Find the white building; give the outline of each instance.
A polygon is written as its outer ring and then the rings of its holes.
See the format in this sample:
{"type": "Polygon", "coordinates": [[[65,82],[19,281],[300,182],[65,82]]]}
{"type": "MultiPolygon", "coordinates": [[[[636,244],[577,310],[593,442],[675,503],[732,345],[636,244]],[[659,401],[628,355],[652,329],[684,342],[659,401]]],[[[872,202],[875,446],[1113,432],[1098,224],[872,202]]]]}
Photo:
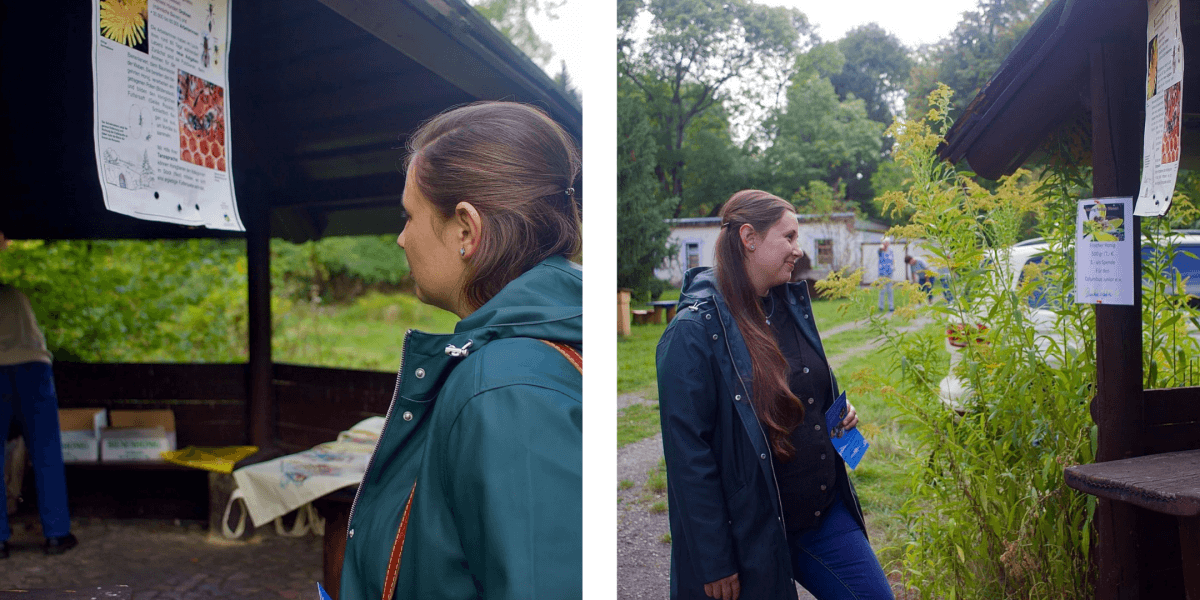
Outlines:
{"type": "MultiPolygon", "coordinates": [[[[798,214],[800,247],[811,260],[813,270],[804,277],[814,279],[822,279],[832,271],[848,267],[852,270],[862,268],[864,272],[863,282],[868,283],[876,279],[878,271],[878,248],[888,226],[858,218],[851,211],[826,215],[798,214]]],[[[669,258],[654,272],[657,278],[670,281],[675,286],[681,285],[683,273],[690,267],[713,265],[715,243],[720,230],[720,217],[668,219],[672,231],[667,242],[678,246],[678,254],[669,258]]],[[[907,248],[904,244],[893,244],[894,279],[902,279],[906,271],[903,259],[907,248]]]]}

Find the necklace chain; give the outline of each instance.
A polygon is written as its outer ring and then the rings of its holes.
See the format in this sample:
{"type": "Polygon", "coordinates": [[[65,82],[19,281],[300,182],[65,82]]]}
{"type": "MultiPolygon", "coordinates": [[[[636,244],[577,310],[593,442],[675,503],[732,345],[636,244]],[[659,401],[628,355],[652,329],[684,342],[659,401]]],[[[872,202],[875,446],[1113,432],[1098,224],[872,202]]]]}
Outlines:
{"type": "Polygon", "coordinates": [[[770,319],[773,314],[774,306],[773,295],[768,294],[768,298],[771,302],[771,308],[770,312],[766,316],[766,322],[769,326],[771,323],[770,319]]]}

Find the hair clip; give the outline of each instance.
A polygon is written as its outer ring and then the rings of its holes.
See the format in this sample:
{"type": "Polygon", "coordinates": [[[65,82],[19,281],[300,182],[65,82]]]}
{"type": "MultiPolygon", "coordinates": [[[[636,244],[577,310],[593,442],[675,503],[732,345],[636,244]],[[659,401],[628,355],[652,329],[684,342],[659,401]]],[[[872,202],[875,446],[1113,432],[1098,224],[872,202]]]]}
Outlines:
{"type": "Polygon", "coordinates": [[[571,197],[575,194],[575,189],[572,187],[568,187],[564,192],[564,193],[567,197],[571,197]]]}

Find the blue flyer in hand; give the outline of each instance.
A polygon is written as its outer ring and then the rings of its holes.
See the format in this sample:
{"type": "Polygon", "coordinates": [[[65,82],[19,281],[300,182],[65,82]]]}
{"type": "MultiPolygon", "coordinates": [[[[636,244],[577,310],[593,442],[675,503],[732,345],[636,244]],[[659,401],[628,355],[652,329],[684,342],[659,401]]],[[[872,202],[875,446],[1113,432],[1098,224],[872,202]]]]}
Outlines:
{"type": "Polygon", "coordinates": [[[830,433],[833,446],[851,469],[855,469],[868,448],[869,444],[861,434],[857,427],[847,430],[840,426],[847,413],[847,404],[845,392],[842,392],[825,414],[827,429],[830,433]]]}

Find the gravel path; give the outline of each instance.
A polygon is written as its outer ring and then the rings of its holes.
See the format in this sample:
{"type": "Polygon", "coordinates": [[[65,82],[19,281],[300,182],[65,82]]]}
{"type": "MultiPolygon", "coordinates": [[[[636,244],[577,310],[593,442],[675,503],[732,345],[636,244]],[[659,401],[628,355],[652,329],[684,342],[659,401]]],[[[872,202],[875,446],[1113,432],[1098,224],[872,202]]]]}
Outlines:
{"type": "MultiPolygon", "coordinates": [[[[623,600],[648,599],[663,599],[669,597],[670,546],[665,536],[670,533],[667,512],[653,512],[652,507],[657,503],[666,504],[666,492],[656,493],[645,487],[649,475],[657,466],[663,455],[661,433],[650,438],[624,446],[618,450],[618,599],[623,600]]],[[[876,348],[879,342],[871,341],[848,349],[828,358],[833,369],[843,365],[851,359],[876,348]]],[[[626,393],[618,396],[618,408],[623,409],[634,404],[657,404],[635,393],[626,393]]],[[[822,339],[864,326],[866,322],[856,321],[833,327],[822,333],[822,339]]],[[[918,330],[930,322],[922,317],[900,329],[905,332],[918,330]]],[[[797,585],[799,600],[816,600],[809,594],[797,585]]]]}

